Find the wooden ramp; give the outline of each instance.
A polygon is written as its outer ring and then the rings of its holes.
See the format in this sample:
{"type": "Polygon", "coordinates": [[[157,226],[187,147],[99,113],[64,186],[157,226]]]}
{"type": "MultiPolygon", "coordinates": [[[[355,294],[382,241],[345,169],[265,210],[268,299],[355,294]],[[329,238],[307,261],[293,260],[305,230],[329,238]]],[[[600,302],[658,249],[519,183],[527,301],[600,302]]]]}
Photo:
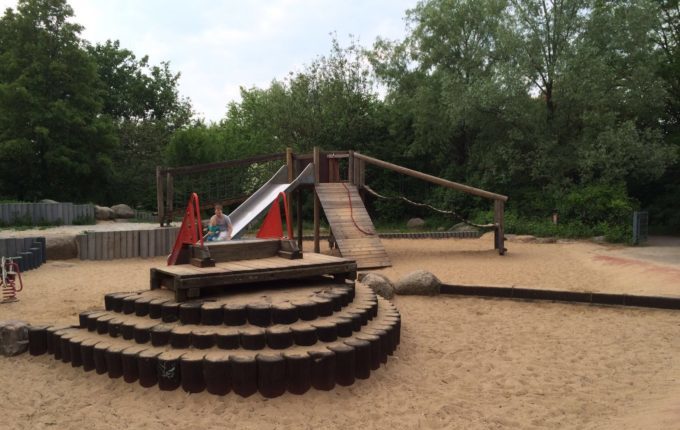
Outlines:
{"type": "Polygon", "coordinates": [[[372,222],[360,197],[356,186],[342,183],[323,183],[315,185],[316,191],[327,218],[341,254],[343,258],[355,260],[359,269],[390,267],[391,262],[376,232],[372,222]]]}

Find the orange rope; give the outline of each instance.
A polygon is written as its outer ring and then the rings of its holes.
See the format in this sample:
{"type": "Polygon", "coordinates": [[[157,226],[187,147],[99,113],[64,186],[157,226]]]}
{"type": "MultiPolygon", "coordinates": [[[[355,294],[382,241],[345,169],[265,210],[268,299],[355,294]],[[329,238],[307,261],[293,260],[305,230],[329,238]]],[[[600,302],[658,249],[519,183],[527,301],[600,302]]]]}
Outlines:
{"type": "Polygon", "coordinates": [[[352,221],[355,227],[361,232],[365,234],[370,236],[375,235],[375,232],[369,232],[361,228],[357,223],[354,218],[353,212],[353,208],[350,191],[346,184],[343,181],[342,183],[347,193],[348,198],[350,207],[350,213],[352,221]]]}

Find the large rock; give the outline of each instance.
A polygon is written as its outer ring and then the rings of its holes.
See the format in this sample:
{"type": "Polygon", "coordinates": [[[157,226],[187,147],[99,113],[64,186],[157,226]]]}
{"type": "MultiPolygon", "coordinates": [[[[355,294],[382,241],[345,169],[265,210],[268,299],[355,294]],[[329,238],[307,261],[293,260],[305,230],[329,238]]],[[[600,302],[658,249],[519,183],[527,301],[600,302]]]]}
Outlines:
{"type": "Polygon", "coordinates": [[[115,218],[115,214],[113,210],[111,208],[102,206],[95,205],[95,219],[98,220],[108,220],[113,219],[115,218]]]}
{"type": "Polygon", "coordinates": [[[133,218],[135,214],[134,210],[127,205],[123,204],[119,204],[111,207],[114,213],[116,219],[117,218],[123,218],[128,219],[133,218]]]}
{"type": "Polygon", "coordinates": [[[405,276],[395,284],[395,293],[402,295],[439,295],[441,283],[437,277],[431,273],[423,270],[418,270],[405,276]]]}
{"type": "Polygon", "coordinates": [[[3,321],[0,321],[0,353],[5,356],[12,356],[17,355],[26,351],[28,347],[28,323],[16,320],[7,320],[3,321]]]}
{"type": "Polygon", "coordinates": [[[43,199],[38,202],[40,203],[49,203],[53,204],[60,203],[56,201],[51,199],[43,199]]]}
{"type": "Polygon", "coordinates": [[[49,260],[61,260],[75,258],[78,256],[77,244],[75,236],[48,236],[46,239],[46,258],[49,260]]]}
{"type": "Polygon", "coordinates": [[[409,219],[406,225],[408,229],[421,229],[425,226],[425,222],[423,219],[419,218],[412,218],[410,219],[409,219]]]}
{"type": "Polygon", "coordinates": [[[454,232],[467,232],[471,231],[474,232],[478,232],[479,228],[470,225],[462,222],[457,224],[456,224],[449,229],[449,231],[454,232]]]}
{"type": "Polygon", "coordinates": [[[394,296],[395,288],[391,281],[386,277],[382,275],[375,273],[369,273],[364,275],[360,281],[363,284],[368,286],[377,294],[387,299],[392,299],[394,296]]]}

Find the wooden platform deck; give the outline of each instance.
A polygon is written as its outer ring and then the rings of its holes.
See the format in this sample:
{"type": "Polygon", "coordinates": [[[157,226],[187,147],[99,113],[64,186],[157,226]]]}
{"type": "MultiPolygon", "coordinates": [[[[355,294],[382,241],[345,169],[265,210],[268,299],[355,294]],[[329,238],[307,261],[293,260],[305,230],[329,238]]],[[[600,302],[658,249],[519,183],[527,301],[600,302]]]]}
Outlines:
{"type": "Polygon", "coordinates": [[[331,228],[342,257],[355,260],[359,269],[390,267],[391,262],[376,232],[372,222],[355,186],[341,183],[322,183],[316,185],[316,191],[331,228]],[[350,196],[348,199],[348,188],[350,196]]]}
{"type": "Polygon", "coordinates": [[[164,287],[174,291],[176,300],[183,301],[188,298],[199,297],[201,288],[210,288],[241,284],[287,279],[302,278],[323,275],[333,275],[337,280],[347,279],[354,280],[356,276],[357,266],[354,261],[343,258],[311,253],[306,253],[302,259],[296,259],[292,260],[276,256],[225,262],[217,262],[214,267],[198,267],[188,264],[152,268],[150,275],[151,290],[164,287]]]}

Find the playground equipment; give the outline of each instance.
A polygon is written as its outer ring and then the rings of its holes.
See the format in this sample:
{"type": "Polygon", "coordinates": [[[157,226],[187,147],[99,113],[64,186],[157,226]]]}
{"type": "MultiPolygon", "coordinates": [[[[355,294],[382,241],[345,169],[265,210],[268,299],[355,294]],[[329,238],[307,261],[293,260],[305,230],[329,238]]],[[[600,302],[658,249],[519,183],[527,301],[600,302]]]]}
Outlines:
{"type": "Polygon", "coordinates": [[[18,264],[14,262],[12,258],[8,258],[2,257],[0,261],[0,288],[1,296],[0,303],[8,303],[18,301],[16,293],[23,290],[23,283],[21,277],[20,269],[18,264]],[[18,278],[19,286],[17,287],[16,282],[18,278]]]}
{"type": "MultiPolygon", "coordinates": [[[[173,183],[186,175],[196,175],[202,172],[229,172],[233,170],[245,171],[247,167],[285,161],[285,167],[281,167],[271,180],[258,190],[241,206],[230,215],[235,226],[234,218],[238,219],[241,213],[249,215],[243,217],[246,223],[239,223],[239,230],[254,218],[253,213],[263,210],[278,192],[286,192],[289,196],[289,207],[295,200],[298,248],[302,249],[302,213],[301,192],[312,190],[314,195],[314,253],[320,252],[320,217],[323,209],[341,256],[355,260],[359,269],[386,267],[392,265],[377,235],[363,201],[362,193],[370,193],[381,197],[365,184],[366,165],[378,167],[440,186],[488,199],[493,201],[494,215],[493,223],[481,227],[494,229],[494,248],[502,255],[506,252],[504,233],[504,205],[507,200],[506,196],[443,179],[352,151],[323,152],[315,147],[312,154],[294,154],[290,148],[285,153],[266,155],[251,158],[204,165],[175,168],[157,168],[158,211],[160,224],[166,223],[175,212],[173,204],[177,197],[173,183]],[[346,160],[346,171],[340,170],[340,160],[346,160]],[[296,172],[300,172],[293,187],[296,172]]],[[[225,196],[210,202],[227,204],[239,201],[238,191],[235,195],[225,196]]]]}

